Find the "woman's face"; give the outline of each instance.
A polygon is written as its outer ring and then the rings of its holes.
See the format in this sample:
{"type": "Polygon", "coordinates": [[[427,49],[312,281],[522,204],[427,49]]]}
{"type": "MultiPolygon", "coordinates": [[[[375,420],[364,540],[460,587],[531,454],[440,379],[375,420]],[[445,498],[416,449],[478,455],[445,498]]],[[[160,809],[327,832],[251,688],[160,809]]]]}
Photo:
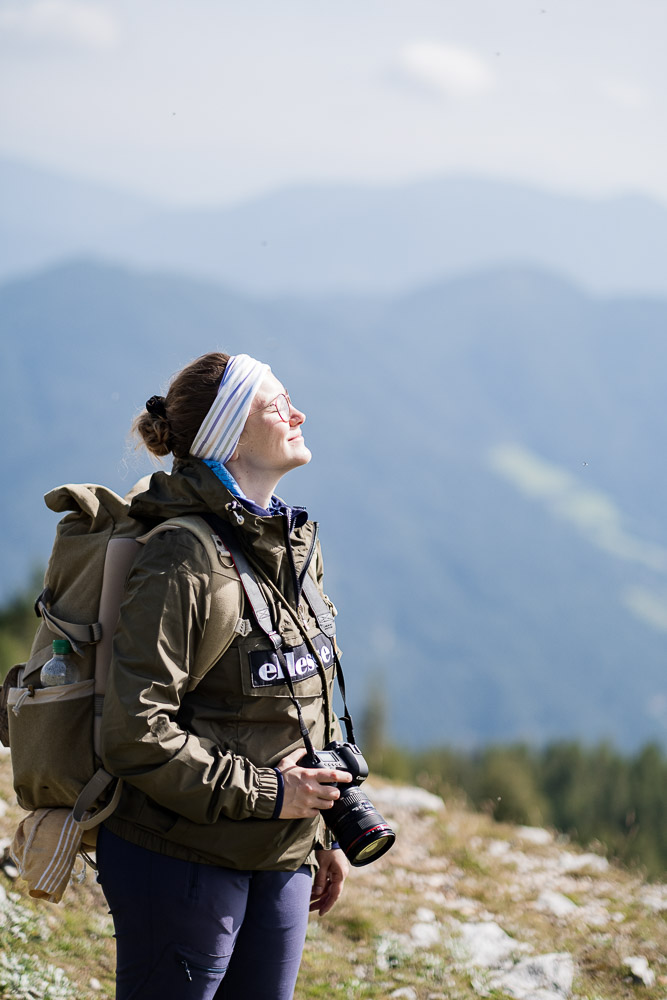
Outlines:
{"type": "Polygon", "coordinates": [[[283,475],[291,469],[308,463],[312,456],[304,441],[301,429],[306,415],[290,404],[288,421],[283,420],[276,406],[277,397],[282,394],[287,395],[285,388],[272,373],[267,373],[256,394],[233,460],[239,462],[241,467],[254,473],[283,475]]]}

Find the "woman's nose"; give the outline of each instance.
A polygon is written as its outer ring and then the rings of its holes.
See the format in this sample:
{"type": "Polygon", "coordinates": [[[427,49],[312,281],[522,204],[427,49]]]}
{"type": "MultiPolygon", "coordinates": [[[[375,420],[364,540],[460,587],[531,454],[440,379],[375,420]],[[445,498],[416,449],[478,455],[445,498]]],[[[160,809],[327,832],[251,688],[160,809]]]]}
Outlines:
{"type": "Polygon", "coordinates": [[[299,410],[292,404],[290,404],[290,424],[294,426],[298,426],[304,423],[306,418],[305,413],[299,410]]]}

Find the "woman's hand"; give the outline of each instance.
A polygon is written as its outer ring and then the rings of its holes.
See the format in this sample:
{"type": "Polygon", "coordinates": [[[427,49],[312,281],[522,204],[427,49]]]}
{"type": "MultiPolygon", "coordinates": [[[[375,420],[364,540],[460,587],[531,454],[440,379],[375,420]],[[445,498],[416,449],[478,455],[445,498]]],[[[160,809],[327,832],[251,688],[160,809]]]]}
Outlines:
{"type": "Polygon", "coordinates": [[[321,917],[332,908],[342,893],[344,881],[350,871],[350,863],[341,849],[323,850],[316,850],[316,856],[319,866],[315,875],[311,894],[310,911],[317,911],[321,917]]]}
{"type": "Polygon", "coordinates": [[[351,775],[347,772],[330,768],[321,769],[302,767],[298,762],[305,756],[302,748],[294,751],[281,760],[277,768],[282,774],[284,786],[282,810],[279,815],[279,819],[315,818],[320,811],[331,807],[334,801],[340,797],[340,791],[331,784],[351,781],[351,775]]]}

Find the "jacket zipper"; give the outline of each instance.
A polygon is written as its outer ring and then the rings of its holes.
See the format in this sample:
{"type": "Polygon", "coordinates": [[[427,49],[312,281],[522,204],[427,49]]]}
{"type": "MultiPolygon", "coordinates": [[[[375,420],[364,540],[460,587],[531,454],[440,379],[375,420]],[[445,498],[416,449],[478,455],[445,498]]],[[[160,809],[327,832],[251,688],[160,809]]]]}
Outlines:
{"type": "Polygon", "coordinates": [[[293,590],[295,597],[295,607],[297,610],[300,602],[300,587],[295,564],[293,551],[291,543],[290,530],[289,515],[285,514],[283,523],[286,549],[291,574],[293,590]]]}
{"type": "Polygon", "coordinates": [[[235,516],[236,521],[239,526],[243,524],[245,519],[241,512],[245,512],[245,508],[235,499],[225,505],[225,509],[235,516]]]}

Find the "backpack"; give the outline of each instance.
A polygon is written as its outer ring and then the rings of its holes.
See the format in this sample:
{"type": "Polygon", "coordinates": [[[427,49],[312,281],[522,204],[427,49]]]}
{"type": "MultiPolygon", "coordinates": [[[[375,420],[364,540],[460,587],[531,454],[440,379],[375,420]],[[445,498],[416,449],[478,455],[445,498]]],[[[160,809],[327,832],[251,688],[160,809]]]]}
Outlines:
{"type": "Polygon", "coordinates": [[[203,518],[192,516],[168,519],[150,531],[129,515],[129,500],[147,486],[147,476],[124,499],[101,485],[63,485],[44,496],[48,509],[67,513],[57,525],[56,538],[46,572],[44,588],[34,607],[41,618],[27,662],[11,668],[3,684],[0,708],[0,739],[11,748],[14,786],[20,806],[29,811],[70,807],[77,826],[88,833],[84,843],[94,847],[96,827],[116,808],[122,784],[103,769],[100,754],[101,719],[111,652],[111,640],[117,623],[125,581],[140,546],[161,531],[186,528],[202,542],[211,567],[211,609],[187,688],[192,691],[246,625],[241,618],[243,603],[241,583],[227,549],[203,518]],[[80,678],[75,683],[53,687],[41,687],[40,669],[51,656],[53,638],[69,639],[80,678]]]}

